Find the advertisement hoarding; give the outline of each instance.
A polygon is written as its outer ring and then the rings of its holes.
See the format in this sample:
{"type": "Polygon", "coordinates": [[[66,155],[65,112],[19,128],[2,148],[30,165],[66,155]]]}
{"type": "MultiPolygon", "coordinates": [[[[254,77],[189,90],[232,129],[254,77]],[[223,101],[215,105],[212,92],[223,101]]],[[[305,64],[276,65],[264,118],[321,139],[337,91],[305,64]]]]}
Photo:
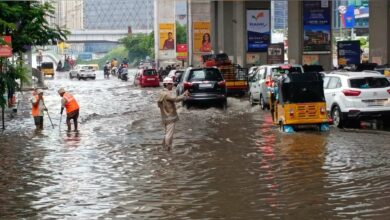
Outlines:
{"type": "Polygon", "coordinates": [[[360,41],[358,40],[354,40],[356,41],[339,41],[337,42],[337,46],[338,66],[343,65],[341,66],[350,65],[356,65],[360,64],[361,54],[360,41]]]}
{"type": "Polygon", "coordinates": [[[331,49],[331,6],[321,4],[321,1],[303,1],[303,29],[304,33],[303,52],[306,53],[330,53],[331,49]]]}
{"type": "Polygon", "coordinates": [[[194,53],[207,53],[211,52],[212,48],[211,42],[210,27],[210,22],[206,21],[208,22],[194,22],[193,25],[193,37],[194,53]]]}
{"type": "Polygon", "coordinates": [[[279,43],[277,44],[270,44],[268,45],[267,54],[267,63],[269,64],[273,64],[284,63],[284,43],[279,43]]]}
{"type": "Polygon", "coordinates": [[[247,52],[267,52],[267,48],[270,41],[270,14],[269,10],[246,10],[247,26],[247,52]]]}

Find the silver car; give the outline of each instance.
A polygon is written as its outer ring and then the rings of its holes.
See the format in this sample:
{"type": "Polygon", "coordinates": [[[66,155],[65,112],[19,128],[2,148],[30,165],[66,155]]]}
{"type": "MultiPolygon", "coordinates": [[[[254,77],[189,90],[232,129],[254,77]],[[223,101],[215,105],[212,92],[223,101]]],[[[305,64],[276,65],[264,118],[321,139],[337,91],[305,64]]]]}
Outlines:
{"type": "Polygon", "coordinates": [[[96,74],[93,66],[91,65],[76,65],[76,67],[69,72],[69,78],[71,79],[76,78],[79,80],[84,79],[88,79],[88,78],[96,80],[96,74]]]}
{"type": "Polygon", "coordinates": [[[271,84],[273,79],[278,77],[284,73],[294,72],[303,73],[304,71],[301,65],[295,64],[294,65],[288,64],[272,64],[268,65],[263,65],[258,68],[250,82],[249,97],[251,104],[259,103],[262,110],[269,109],[269,93],[268,88],[271,84]]]}

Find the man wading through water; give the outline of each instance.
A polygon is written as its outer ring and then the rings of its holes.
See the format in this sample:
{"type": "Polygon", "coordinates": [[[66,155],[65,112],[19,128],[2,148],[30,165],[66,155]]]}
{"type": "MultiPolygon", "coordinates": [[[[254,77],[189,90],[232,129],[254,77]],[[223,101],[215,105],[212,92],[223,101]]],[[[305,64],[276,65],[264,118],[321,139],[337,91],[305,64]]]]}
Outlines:
{"type": "Polygon", "coordinates": [[[77,132],[78,130],[78,124],[77,120],[79,116],[79,106],[77,102],[71,93],[65,92],[64,88],[60,88],[58,91],[59,95],[62,97],[61,102],[61,111],[60,113],[62,116],[64,108],[66,108],[66,110],[67,116],[66,121],[68,128],[68,132],[72,131],[71,130],[71,122],[70,124],[71,119],[73,119],[74,125],[74,131],[77,132]]]}
{"type": "Polygon", "coordinates": [[[176,105],[175,102],[179,102],[186,99],[189,95],[189,92],[186,90],[181,96],[175,97],[172,95],[173,81],[171,78],[165,77],[163,83],[166,88],[163,89],[159,95],[157,102],[161,112],[162,120],[165,130],[165,136],[163,142],[163,146],[168,150],[170,150],[172,146],[173,138],[174,131],[176,122],[178,121],[178,117],[176,109],[176,105]]]}
{"type": "Polygon", "coordinates": [[[35,96],[31,99],[32,109],[32,114],[34,118],[35,125],[37,130],[42,130],[43,128],[43,121],[44,111],[48,111],[47,110],[44,104],[43,93],[43,91],[39,89],[35,91],[34,90],[33,96],[35,96]]]}

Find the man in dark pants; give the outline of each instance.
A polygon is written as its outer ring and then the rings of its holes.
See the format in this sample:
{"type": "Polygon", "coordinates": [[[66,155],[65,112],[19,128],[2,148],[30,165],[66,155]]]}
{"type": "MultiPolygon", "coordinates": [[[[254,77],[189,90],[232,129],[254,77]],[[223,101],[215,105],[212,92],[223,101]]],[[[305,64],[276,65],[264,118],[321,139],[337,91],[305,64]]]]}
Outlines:
{"type": "Polygon", "coordinates": [[[68,127],[68,132],[71,131],[71,125],[70,120],[73,119],[75,129],[73,130],[77,132],[78,130],[78,124],[77,120],[79,116],[79,106],[75,98],[70,93],[66,92],[65,92],[64,88],[60,88],[58,91],[59,95],[62,97],[61,104],[61,116],[65,107],[66,108],[67,116],[66,122],[68,127]]]}

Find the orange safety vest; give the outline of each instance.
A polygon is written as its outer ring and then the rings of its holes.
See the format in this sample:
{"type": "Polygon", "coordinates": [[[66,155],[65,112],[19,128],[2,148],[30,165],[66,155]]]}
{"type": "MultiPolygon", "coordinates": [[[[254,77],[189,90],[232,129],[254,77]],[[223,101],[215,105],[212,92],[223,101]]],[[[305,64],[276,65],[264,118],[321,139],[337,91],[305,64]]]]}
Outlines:
{"type": "Polygon", "coordinates": [[[66,101],[65,106],[67,114],[68,113],[72,112],[79,109],[79,106],[77,102],[74,98],[73,95],[72,95],[68,93],[64,93],[63,97],[66,101]]]}
{"type": "MultiPolygon", "coordinates": [[[[34,117],[39,116],[40,113],[39,108],[39,102],[37,103],[32,105],[32,116],[34,117]]],[[[36,101],[38,99],[38,95],[34,96],[35,98],[36,101]]]]}

